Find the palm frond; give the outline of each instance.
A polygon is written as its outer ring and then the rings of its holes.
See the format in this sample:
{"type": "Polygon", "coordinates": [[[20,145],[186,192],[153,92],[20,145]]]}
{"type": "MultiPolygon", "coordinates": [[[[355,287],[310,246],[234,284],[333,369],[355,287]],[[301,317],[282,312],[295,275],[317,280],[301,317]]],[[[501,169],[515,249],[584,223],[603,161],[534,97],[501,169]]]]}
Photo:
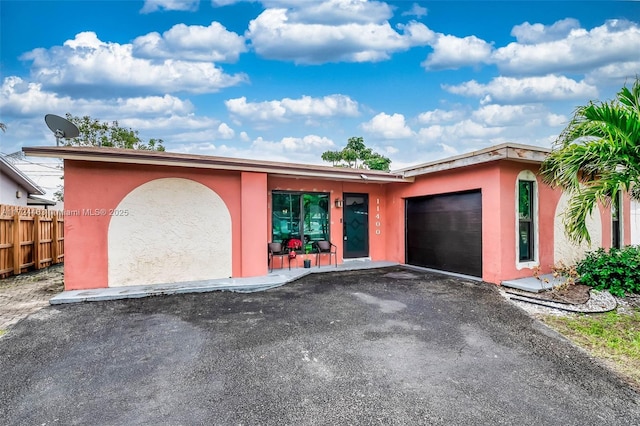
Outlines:
{"type": "Polygon", "coordinates": [[[624,87],[613,101],[596,103],[591,102],[576,109],[570,122],[554,142],[552,151],[541,167],[541,175],[544,182],[553,187],[558,187],[569,194],[570,202],[563,219],[568,236],[575,242],[586,240],[590,242],[590,238],[585,221],[599,202],[608,206],[619,190],[631,191],[631,196],[640,200],[640,190],[636,185],[640,184],[640,81],[637,77],[634,85],[630,88],[624,87]]]}

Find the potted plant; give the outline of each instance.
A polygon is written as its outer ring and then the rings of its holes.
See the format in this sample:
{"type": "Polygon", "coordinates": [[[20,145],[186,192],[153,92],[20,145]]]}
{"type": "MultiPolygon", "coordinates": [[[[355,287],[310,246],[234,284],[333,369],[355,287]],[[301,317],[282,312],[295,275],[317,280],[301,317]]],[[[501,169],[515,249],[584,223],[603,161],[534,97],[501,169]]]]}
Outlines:
{"type": "Polygon", "coordinates": [[[300,250],[302,247],[302,242],[300,239],[292,238],[287,243],[287,247],[289,250],[289,258],[292,259],[296,258],[296,251],[294,250],[300,250]]]}

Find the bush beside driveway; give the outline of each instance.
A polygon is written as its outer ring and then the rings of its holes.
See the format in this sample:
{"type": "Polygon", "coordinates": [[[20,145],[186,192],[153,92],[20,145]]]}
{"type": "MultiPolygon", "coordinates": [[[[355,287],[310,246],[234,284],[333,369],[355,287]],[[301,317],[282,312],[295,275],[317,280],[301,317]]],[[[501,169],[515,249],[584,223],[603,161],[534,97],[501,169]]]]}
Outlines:
{"type": "Polygon", "coordinates": [[[328,424],[637,424],[640,417],[640,396],[606,368],[554,332],[503,299],[492,285],[394,267],[384,269],[311,275],[286,286],[259,293],[210,293],[46,307],[17,324],[0,342],[0,418],[9,425],[32,424],[328,424]]]}

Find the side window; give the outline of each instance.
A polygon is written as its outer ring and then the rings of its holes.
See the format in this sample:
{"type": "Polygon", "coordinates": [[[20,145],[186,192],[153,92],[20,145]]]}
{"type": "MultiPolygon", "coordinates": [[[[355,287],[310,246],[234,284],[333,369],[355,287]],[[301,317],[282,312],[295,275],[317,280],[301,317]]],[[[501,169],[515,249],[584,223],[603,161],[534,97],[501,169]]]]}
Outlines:
{"type": "Polygon", "coordinates": [[[534,182],[525,180],[518,180],[518,221],[519,243],[519,262],[534,261],[534,213],[533,209],[534,199],[533,194],[534,186],[534,182]]]}
{"type": "Polygon", "coordinates": [[[612,228],[612,240],[611,247],[617,248],[621,248],[621,242],[622,238],[620,217],[621,215],[621,194],[622,193],[618,192],[612,201],[611,206],[612,228]]]}
{"type": "Polygon", "coordinates": [[[538,236],[539,232],[538,227],[538,188],[536,175],[532,172],[528,170],[523,170],[518,175],[515,187],[515,234],[516,265],[517,269],[530,268],[538,265],[538,236]]]}

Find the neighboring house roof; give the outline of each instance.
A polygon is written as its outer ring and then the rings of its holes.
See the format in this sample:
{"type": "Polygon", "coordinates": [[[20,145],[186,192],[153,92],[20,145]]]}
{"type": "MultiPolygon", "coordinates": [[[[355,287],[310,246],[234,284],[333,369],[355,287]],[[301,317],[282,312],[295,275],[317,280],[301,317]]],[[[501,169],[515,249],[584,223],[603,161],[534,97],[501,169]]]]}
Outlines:
{"type": "Polygon", "coordinates": [[[500,160],[508,160],[529,163],[541,163],[548,155],[552,150],[536,146],[509,143],[505,143],[480,150],[431,162],[421,164],[393,171],[402,174],[406,177],[412,177],[467,166],[475,165],[500,160]]]}
{"type": "Polygon", "coordinates": [[[11,179],[17,183],[26,190],[29,194],[44,195],[45,191],[11,163],[4,156],[0,155],[0,169],[4,175],[5,174],[11,179]]]}
{"type": "Polygon", "coordinates": [[[264,161],[222,157],[141,150],[99,147],[24,147],[23,150],[26,154],[35,156],[61,158],[68,160],[90,161],[112,163],[142,164],[168,166],[191,167],[210,169],[243,171],[252,172],[263,172],[275,176],[325,179],[381,183],[402,182],[412,182],[412,178],[405,178],[402,174],[382,171],[292,163],[264,161]]]}
{"type": "Polygon", "coordinates": [[[27,198],[27,205],[42,206],[53,206],[57,205],[57,202],[49,200],[29,194],[27,198]]]}

